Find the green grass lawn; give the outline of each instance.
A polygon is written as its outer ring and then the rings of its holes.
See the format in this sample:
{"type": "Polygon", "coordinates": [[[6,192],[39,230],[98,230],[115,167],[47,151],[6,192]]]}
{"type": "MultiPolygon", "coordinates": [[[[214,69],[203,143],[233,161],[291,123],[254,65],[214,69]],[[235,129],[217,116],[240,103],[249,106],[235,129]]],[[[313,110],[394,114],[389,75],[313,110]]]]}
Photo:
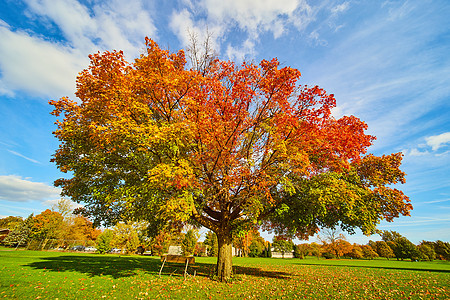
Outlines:
{"type": "Polygon", "coordinates": [[[450,263],[441,261],[429,262],[389,261],[383,259],[371,260],[330,260],[311,258],[303,259],[233,258],[235,278],[232,283],[219,283],[210,279],[216,258],[196,258],[196,265],[188,268],[190,274],[196,273],[196,277],[190,275],[185,282],[183,276],[184,266],[178,265],[165,266],[161,278],[158,274],[161,263],[157,257],[105,255],[59,252],[15,251],[6,251],[3,247],[0,251],[0,299],[176,299],[363,299],[450,299],[450,263]]]}

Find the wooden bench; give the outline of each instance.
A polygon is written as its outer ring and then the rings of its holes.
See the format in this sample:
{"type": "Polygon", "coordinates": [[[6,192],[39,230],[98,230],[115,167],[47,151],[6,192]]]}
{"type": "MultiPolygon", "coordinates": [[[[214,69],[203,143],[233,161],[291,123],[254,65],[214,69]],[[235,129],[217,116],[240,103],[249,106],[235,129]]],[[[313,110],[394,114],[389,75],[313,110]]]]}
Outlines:
{"type": "Polygon", "coordinates": [[[181,263],[185,264],[184,277],[185,280],[187,275],[188,275],[187,270],[189,264],[195,264],[195,258],[192,256],[173,255],[165,254],[161,256],[161,259],[162,265],[159,272],[159,276],[161,276],[161,273],[165,263],[181,263]]]}

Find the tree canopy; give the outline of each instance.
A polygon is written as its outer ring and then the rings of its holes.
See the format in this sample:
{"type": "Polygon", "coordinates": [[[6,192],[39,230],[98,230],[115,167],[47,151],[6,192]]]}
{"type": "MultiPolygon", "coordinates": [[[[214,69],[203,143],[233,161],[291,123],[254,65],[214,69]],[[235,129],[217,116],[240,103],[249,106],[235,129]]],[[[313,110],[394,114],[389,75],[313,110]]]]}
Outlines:
{"type": "Polygon", "coordinates": [[[402,157],[401,153],[377,157],[373,155],[364,156],[374,137],[365,133],[367,125],[356,117],[348,115],[336,120],[330,112],[336,104],[334,96],[319,87],[299,84],[300,72],[295,68],[281,67],[277,59],[264,60],[257,64],[245,62],[239,65],[206,55],[201,58],[193,53],[193,67],[189,69],[183,51],[172,53],[162,49],[152,39],[146,39],[146,52],[129,64],[120,50],[90,55],[91,63],[77,78],[77,102],[64,97],[51,103],[55,108],[52,114],[65,117],[58,121],[54,134],[61,142],[53,158],[60,170],[69,174],[68,178],[58,179],[55,184],[61,187],[64,195],[84,204],[84,212],[98,222],[113,223],[123,220],[148,220],[153,228],[161,229],[165,226],[181,226],[187,222],[204,226],[217,233],[219,245],[218,275],[221,280],[227,280],[231,274],[231,245],[233,234],[258,226],[289,236],[308,237],[324,226],[340,226],[349,231],[360,228],[367,234],[376,231],[376,225],[382,218],[390,221],[401,214],[408,215],[412,208],[405,194],[389,185],[404,181],[405,174],[399,169],[402,157]]]}

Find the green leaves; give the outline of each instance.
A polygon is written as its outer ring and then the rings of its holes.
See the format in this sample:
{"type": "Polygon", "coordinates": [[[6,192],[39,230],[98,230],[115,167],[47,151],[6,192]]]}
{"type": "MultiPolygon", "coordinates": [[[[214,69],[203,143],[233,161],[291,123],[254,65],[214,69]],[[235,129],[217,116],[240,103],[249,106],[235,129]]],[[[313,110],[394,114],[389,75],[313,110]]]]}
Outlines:
{"type": "Polygon", "coordinates": [[[294,233],[300,237],[306,237],[304,233],[314,233],[321,227],[332,227],[339,226],[351,233],[355,228],[359,228],[366,234],[372,234],[376,232],[376,226],[381,219],[391,220],[400,214],[407,215],[412,207],[409,203],[409,199],[400,191],[387,185],[403,182],[405,174],[399,170],[401,159],[401,154],[394,154],[389,156],[377,157],[369,155],[351,164],[347,171],[337,172],[328,171],[309,178],[305,178],[295,181],[295,194],[285,193],[283,197],[287,199],[277,209],[272,219],[273,225],[266,224],[266,228],[275,230],[278,234],[294,233]],[[284,229],[290,226],[291,230],[284,229]]]}

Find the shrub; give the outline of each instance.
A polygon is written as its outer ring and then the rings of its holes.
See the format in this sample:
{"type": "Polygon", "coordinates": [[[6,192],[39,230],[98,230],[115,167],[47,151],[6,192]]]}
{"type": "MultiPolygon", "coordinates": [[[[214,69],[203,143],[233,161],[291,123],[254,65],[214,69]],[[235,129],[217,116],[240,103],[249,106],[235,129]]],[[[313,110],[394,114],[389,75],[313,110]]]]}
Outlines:
{"type": "Polygon", "coordinates": [[[104,232],[99,235],[96,241],[96,244],[97,252],[102,254],[107,253],[112,249],[112,243],[114,236],[114,234],[112,230],[106,229],[104,232]]]}

